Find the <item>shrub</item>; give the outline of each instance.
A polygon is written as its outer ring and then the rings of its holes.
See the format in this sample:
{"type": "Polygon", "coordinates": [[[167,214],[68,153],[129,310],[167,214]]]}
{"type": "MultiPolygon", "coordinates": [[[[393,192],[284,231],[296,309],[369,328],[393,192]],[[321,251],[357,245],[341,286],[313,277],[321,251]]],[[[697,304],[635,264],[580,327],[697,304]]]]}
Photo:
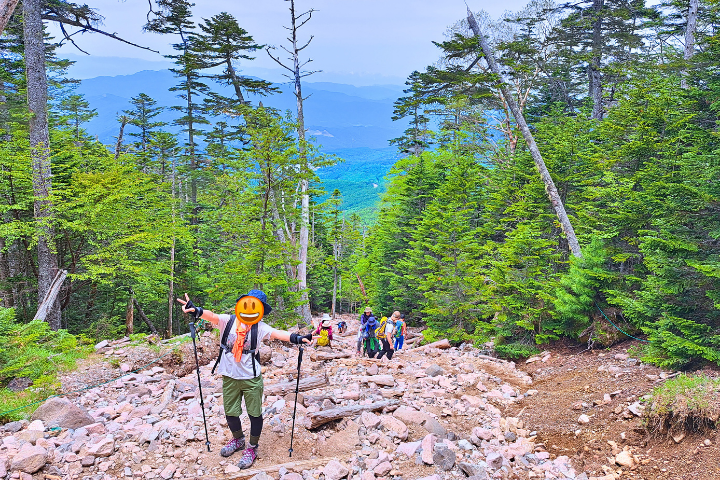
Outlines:
{"type": "Polygon", "coordinates": [[[32,386],[20,392],[15,392],[4,388],[0,388],[0,421],[22,418],[31,413],[31,409],[22,410],[6,415],[2,413],[43,399],[57,392],[60,386],[56,374],[74,367],[76,360],[88,354],[91,348],[79,344],[77,338],[64,330],[52,331],[47,323],[37,320],[24,324],[15,322],[13,309],[0,308],[0,386],[5,388],[12,379],[19,378],[29,379],[33,382],[32,386]]]}
{"type": "Polygon", "coordinates": [[[674,436],[686,432],[699,432],[714,427],[720,416],[720,380],[701,375],[688,375],[682,374],[677,377],[669,380],[654,389],[643,419],[645,427],[650,433],[655,434],[674,436]]]}
{"type": "Polygon", "coordinates": [[[529,345],[518,343],[511,343],[507,344],[495,345],[495,351],[498,357],[513,360],[527,358],[531,356],[539,354],[542,351],[533,345],[529,345]]]}

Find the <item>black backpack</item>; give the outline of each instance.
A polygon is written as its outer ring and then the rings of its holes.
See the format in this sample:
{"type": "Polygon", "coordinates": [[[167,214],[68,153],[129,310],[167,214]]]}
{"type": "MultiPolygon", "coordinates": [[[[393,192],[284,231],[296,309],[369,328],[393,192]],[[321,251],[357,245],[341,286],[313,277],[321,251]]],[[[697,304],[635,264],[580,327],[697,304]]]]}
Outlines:
{"type": "MultiPolygon", "coordinates": [[[[260,361],[259,348],[257,340],[258,336],[258,323],[256,323],[251,326],[250,335],[250,349],[243,349],[242,354],[252,354],[253,358],[252,364],[253,368],[253,376],[254,378],[258,376],[256,369],[255,360],[259,363],[260,361]]],[[[220,345],[220,351],[217,359],[210,373],[214,374],[215,370],[218,365],[223,354],[228,353],[232,354],[232,346],[227,346],[227,340],[231,330],[235,323],[236,316],[232,315],[223,332],[220,345]]]]}

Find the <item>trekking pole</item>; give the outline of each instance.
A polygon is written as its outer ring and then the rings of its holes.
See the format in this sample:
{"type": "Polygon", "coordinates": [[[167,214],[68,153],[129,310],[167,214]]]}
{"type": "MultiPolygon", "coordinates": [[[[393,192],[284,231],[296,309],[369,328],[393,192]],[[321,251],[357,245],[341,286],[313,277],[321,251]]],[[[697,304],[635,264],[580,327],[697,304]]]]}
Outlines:
{"type": "Polygon", "coordinates": [[[296,382],[295,400],[292,420],[291,439],[291,444],[289,450],[289,457],[292,457],[293,449],[294,434],[295,416],[296,418],[297,403],[299,391],[300,374],[302,358],[303,354],[303,346],[299,345],[298,363],[297,384],[296,382]]]}
{"type": "Polygon", "coordinates": [[[197,375],[199,388],[201,409],[202,409],[203,417],[206,439],[206,444],[208,452],[210,452],[210,444],[205,413],[204,406],[204,399],[202,391],[201,380],[199,369],[199,362],[198,358],[195,338],[196,336],[196,326],[194,322],[189,323],[191,337],[193,342],[194,352],[196,361],[197,371],[197,375]]]}

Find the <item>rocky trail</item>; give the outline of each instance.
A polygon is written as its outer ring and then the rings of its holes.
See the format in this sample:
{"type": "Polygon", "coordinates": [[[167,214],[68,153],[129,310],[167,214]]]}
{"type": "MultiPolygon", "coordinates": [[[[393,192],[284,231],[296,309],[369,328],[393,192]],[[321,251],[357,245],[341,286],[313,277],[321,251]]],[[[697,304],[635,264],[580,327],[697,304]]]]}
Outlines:
{"type": "MultiPolygon", "coordinates": [[[[217,332],[205,332],[197,345],[211,451],[207,452],[192,344],[187,342],[171,347],[132,346],[123,341],[99,345],[95,354],[62,380],[65,392],[110,380],[136,369],[165,354],[161,361],[143,370],[74,395],[49,400],[27,421],[7,423],[0,430],[0,478],[31,479],[285,479],[394,479],[595,479],[718,478],[716,442],[714,436],[666,441],[648,439],[640,426],[641,398],[669,373],[639,363],[626,353],[627,346],[593,353],[560,348],[518,364],[489,357],[471,346],[443,349],[425,347],[400,351],[391,361],[355,357],[353,344],[357,321],[348,317],[350,332],[334,342],[332,351],[308,348],[303,359],[293,455],[288,458],[297,366],[297,349],[277,342],[262,351],[265,384],[264,425],[258,457],[251,471],[237,468],[239,453],[225,459],[218,454],[229,436],[223,410],[221,377],[209,373],[217,353],[217,332]]],[[[243,414],[242,421],[247,435],[248,418],[243,414]]]]}

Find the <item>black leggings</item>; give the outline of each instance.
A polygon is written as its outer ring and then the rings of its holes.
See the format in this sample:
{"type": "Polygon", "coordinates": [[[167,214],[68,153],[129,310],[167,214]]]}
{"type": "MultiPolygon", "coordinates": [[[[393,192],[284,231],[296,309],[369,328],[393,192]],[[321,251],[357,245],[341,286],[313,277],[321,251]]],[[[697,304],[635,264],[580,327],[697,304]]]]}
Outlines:
{"type": "MultiPolygon", "coordinates": [[[[263,426],[263,420],[262,416],[258,417],[249,416],[251,425],[250,428],[250,445],[257,445],[260,437],[263,426]]],[[[227,422],[234,438],[243,438],[244,436],[241,425],[240,418],[236,416],[226,416],[227,422]]]]}
{"type": "Polygon", "coordinates": [[[390,344],[388,340],[384,338],[381,339],[382,345],[382,349],[377,356],[378,359],[381,359],[383,355],[387,356],[388,360],[391,360],[394,353],[394,350],[392,349],[390,344]]]}

